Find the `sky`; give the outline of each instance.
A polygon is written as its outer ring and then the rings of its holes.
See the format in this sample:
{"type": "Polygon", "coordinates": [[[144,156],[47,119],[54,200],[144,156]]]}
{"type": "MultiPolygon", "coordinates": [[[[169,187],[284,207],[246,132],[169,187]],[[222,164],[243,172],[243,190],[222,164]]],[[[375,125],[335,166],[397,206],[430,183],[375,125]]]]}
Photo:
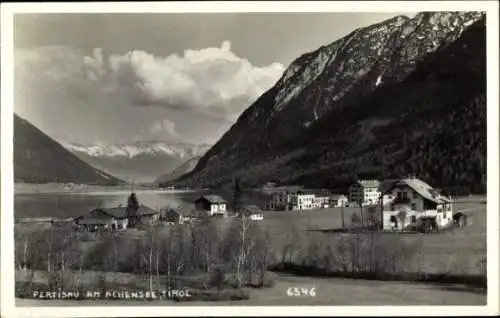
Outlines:
{"type": "Polygon", "coordinates": [[[413,17],[413,13],[396,12],[386,13],[157,13],[17,14],[14,19],[14,111],[57,141],[71,143],[113,145],[149,141],[184,142],[196,144],[213,144],[262,93],[272,87],[293,60],[303,54],[341,38],[357,28],[367,26],[401,14],[413,17]]]}

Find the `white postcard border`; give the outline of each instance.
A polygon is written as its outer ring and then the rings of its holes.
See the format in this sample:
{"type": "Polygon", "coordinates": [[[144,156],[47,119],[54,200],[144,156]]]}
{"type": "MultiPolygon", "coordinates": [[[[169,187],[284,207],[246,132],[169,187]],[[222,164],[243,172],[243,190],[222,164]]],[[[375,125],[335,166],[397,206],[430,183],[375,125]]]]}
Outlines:
{"type": "Polygon", "coordinates": [[[303,1],[279,2],[177,2],[163,3],[159,2],[63,3],[3,3],[1,7],[1,87],[1,212],[1,292],[2,316],[9,317],[35,316],[40,317],[98,317],[121,316],[125,317],[146,316],[253,316],[257,315],[282,316],[336,315],[353,316],[403,315],[407,316],[451,315],[491,315],[498,313],[499,285],[498,271],[499,259],[499,164],[498,57],[498,3],[494,1],[328,1],[314,2],[303,1]],[[13,129],[13,80],[13,13],[123,12],[143,13],[152,12],[305,12],[329,12],[465,11],[487,11],[487,188],[488,192],[487,213],[487,253],[488,287],[487,306],[296,306],[173,306],[165,307],[155,306],[93,307],[15,307],[14,299],[13,224],[13,147],[12,139],[13,129]]]}

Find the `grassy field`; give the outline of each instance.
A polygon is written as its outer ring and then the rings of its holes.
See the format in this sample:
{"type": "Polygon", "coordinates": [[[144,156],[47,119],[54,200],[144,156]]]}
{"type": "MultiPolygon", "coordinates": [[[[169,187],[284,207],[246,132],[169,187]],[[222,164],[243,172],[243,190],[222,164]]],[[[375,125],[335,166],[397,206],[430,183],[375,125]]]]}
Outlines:
{"type": "MultiPolygon", "coordinates": [[[[455,229],[441,233],[427,234],[397,233],[400,239],[419,245],[418,263],[408,264],[408,270],[433,273],[442,272],[460,274],[479,274],[482,269],[481,260],[486,257],[486,210],[485,197],[460,198],[454,205],[454,212],[462,211],[472,217],[473,223],[462,229],[455,229]]],[[[290,239],[290,233],[295,230],[302,234],[302,238],[307,237],[303,235],[308,228],[325,230],[329,229],[340,228],[342,223],[341,208],[324,209],[305,211],[271,211],[266,213],[262,225],[269,230],[273,244],[277,246],[284,244],[290,239]]],[[[352,214],[361,212],[359,208],[344,208],[344,215],[345,223],[349,224],[352,214]]],[[[321,235],[340,236],[344,234],[329,233],[321,235]]],[[[391,234],[377,234],[381,235],[393,235],[391,234]]]]}
{"type": "MultiPolygon", "coordinates": [[[[483,305],[486,301],[486,295],[484,291],[475,290],[469,286],[453,284],[428,284],[412,282],[374,281],[357,279],[296,276],[279,273],[276,282],[272,287],[258,290],[250,290],[250,299],[235,301],[216,301],[213,305],[371,305],[483,305]],[[286,289],[290,287],[308,287],[317,288],[317,297],[291,297],[286,295],[286,289]]],[[[484,196],[483,197],[461,198],[454,204],[454,212],[462,211],[472,217],[473,223],[464,228],[433,234],[375,234],[390,236],[402,241],[413,243],[418,247],[415,251],[416,255],[412,255],[404,265],[403,270],[410,272],[441,273],[460,275],[475,275],[483,273],[485,264],[480,262],[486,258],[486,206],[484,196]]],[[[321,235],[328,240],[340,238],[346,234],[309,232],[308,228],[323,229],[339,228],[342,223],[340,207],[307,211],[270,211],[265,213],[264,220],[257,222],[264,228],[268,230],[271,249],[279,253],[281,247],[289,242],[294,232],[300,239],[300,243],[307,245],[309,238],[315,235],[321,235]]],[[[20,299],[16,302],[20,306],[59,306],[104,305],[111,301],[96,300],[91,302],[87,301],[56,300],[46,301],[20,299]]],[[[128,274],[123,274],[121,279],[136,286],[144,286],[144,278],[138,278],[128,274]]],[[[359,208],[344,208],[345,223],[349,224],[352,213],[359,213],[359,208]]],[[[121,234],[133,239],[145,235],[144,231],[132,230],[121,234]]],[[[143,305],[144,302],[112,301],[112,305],[143,305]]],[[[160,302],[148,302],[147,305],[186,305],[165,300],[160,302]]],[[[202,301],[193,301],[188,305],[206,305],[213,302],[202,301]]],[[[168,225],[160,231],[169,231],[168,225]]],[[[228,220],[223,220],[221,224],[227,224],[228,220]]],[[[17,281],[23,280],[16,276],[17,281]]]]}
{"type": "MultiPolygon", "coordinates": [[[[399,233],[395,234],[402,240],[419,245],[417,262],[408,264],[408,270],[432,273],[441,272],[448,272],[458,274],[479,274],[482,269],[481,260],[486,257],[486,204],[483,203],[484,197],[476,197],[472,198],[461,198],[454,206],[454,212],[462,211],[472,217],[473,223],[464,228],[433,234],[427,234],[399,233]]],[[[305,241],[311,235],[325,235],[331,237],[341,236],[345,234],[327,233],[310,233],[307,229],[323,230],[340,228],[342,224],[341,208],[329,208],[306,211],[269,211],[265,212],[264,220],[257,222],[269,232],[273,248],[277,250],[289,241],[294,232],[305,241]]],[[[145,235],[144,231],[133,229],[120,234],[128,238],[137,238],[145,235]]],[[[344,214],[345,224],[349,224],[352,214],[361,212],[359,208],[344,208],[344,214]]],[[[169,232],[169,226],[161,228],[161,232],[169,232]]],[[[30,226],[23,226],[25,231],[29,231],[30,226]]],[[[31,230],[36,230],[39,226],[33,226],[31,230]]],[[[229,220],[220,221],[227,224],[229,220]]],[[[386,236],[393,234],[377,234],[386,236]]]]}

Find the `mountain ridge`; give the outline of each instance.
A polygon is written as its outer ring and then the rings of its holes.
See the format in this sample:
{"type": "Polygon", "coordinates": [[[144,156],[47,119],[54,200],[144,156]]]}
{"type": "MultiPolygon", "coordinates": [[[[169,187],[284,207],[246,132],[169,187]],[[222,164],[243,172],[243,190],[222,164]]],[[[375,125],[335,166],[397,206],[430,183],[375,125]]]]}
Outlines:
{"type": "Polygon", "coordinates": [[[171,171],[165,174],[159,176],[154,182],[154,184],[163,185],[167,185],[168,183],[173,181],[185,174],[193,170],[196,166],[201,156],[197,156],[190,159],[185,162],[171,171]]]}
{"type": "MultiPolygon", "coordinates": [[[[302,139],[321,147],[316,141],[304,136],[323,118],[338,118],[339,122],[345,122],[349,117],[349,113],[355,113],[378,91],[389,85],[401,83],[413,73],[427,57],[435,58],[435,54],[460,39],[463,33],[475,23],[480,25],[485,13],[479,12],[426,12],[417,14],[413,19],[396,17],[368,27],[353,31],[345,37],[308,54],[303,55],[294,61],[279,80],[276,85],[259,97],[255,103],[245,110],[237,121],[209,151],[202,157],[194,170],[178,179],[177,183],[195,186],[221,185],[228,182],[234,173],[247,174],[256,173],[259,179],[266,179],[255,166],[275,164],[275,170],[297,163],[292,159],[302,156],[301,152],[311,152],[311,149],[300,150],[295,139],[302,139]],[[294,64],[308,60],[309,68],[319,71],[309,85],[299,86],[301,82],[308,83],[310,71],[299,73],[308,67],[294,64]],[[324,47],[330,47],[329,54],[322,54],[334,60],[326,67],[321,66],[325,59],[316,60],[311,64],[313,57],[318,57],[324,47]],[[287,100],[285,107],[276,102],[276,96],[288,96],[293,96],[287,100]],[[285,84],[291,81],[297,85],[285,84]],[[289,95],[293,90],[300,91],[289,95]]],[[[339,146],[324,141],[326,153],[339,146]]],[[[331,133],[337,133],[331,123],[329,128],[320,128],[331,133]]],[[[293,175],[283,178],[293,180],[295,172],[289,172],[293,175]]],[[[418,84],[408,82],[404,85],[413,86],[418,84]]],[[[366,107],[365,111],[377,114],[366,107]]],[[[460,48],[454,48],[455,52],[460,53],[460,48]]],[[[251,182],[256,183],[254,175],[251,182]]],[[[453,72],[448,68],[445,72],[453,72]]],[[[423,102],[415,100],[415,104],[423,102]]],[[[309,158],[313,162],[317,159],[309,158]]]]}
{"type": "Polygon", "coordinates": [[[83,161],[66,149],[59,143],[51,138],[29,122],[14,113],[14,174],[15,182],[38,183],[74,183],[100,185],[116,185],[123,184],[123,181],[111,175],[89,165],[83,161]]]}

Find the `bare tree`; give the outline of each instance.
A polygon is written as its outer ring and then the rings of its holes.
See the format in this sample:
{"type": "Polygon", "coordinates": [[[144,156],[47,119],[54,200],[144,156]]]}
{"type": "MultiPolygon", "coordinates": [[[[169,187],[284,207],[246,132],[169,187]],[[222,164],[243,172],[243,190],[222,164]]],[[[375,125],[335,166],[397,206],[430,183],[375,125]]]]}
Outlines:
{"type": "Polygon", "coordinates": [[[156,279],[156,286],[157,290],[159,290],[160,280],[159,269],[160,249],[160,245],[159,228],[159,224],[155,224],[155,245],[156,249],[155,254],[155,259],[156,279]]]}
{"type": "Polygon", "coordinates": [[[164,260],[166,267],[165,269],[166,283],[167,288],[174,288],[175,278],[178,274],[176,260],[176,254],[174,249],[177,242],[174,241],[175,235],[174,231],[170,228],[167,233],[164,241],[163,248],[162,259],[164,260]]]}
{"type": "Polygon", "coordinates": [[[51,231],[47,231],[48,235],[47,240],[46,239],[48,249],[47,254],[47,270],[50,274],[51,270],[51,266],[52,252],[54,242],[53,238],[52,233],[51,231]]]}
{"type": "Polygon", "coordinates": [[[148,240],[147,244],[148,248],[148,256],[147,254],[148,259],[147,263],[148,265],[148,283],[149,291],[152,292],[153,286],[153,272],[152,268],[153,264],[153,248],[154,250],[153,244],[154,246],[153,237],[153,232],[152,234],[150,230],[148,233],[148,240]]]}
{"type": "Polygon", "coordinates": [[[266,231],[259,241],[259,245],[257,245],[258,265],[258,274],[259,279],[258,286],[263,287],[265,280],[267,270],[269,263],[269,243],[270,241],[269,232],[266,231]]]}
{"type": "Polygon", "coordinates": [[[248,220],[244,215],[239,219],[241,220],[240,225],[239,255],[237,260],[236,271],[236,281],[238,289],[243,285],[244,273],[244,266],[246,261],[247,251],[246,245],[247,241],[248,224],[248,220]]]}
{"type": "Polygon", "coordinates": [[[28,269],[28,264],[31,260],[32,256],[31,254],[32,248],[29,233],[22,229],[15,229],[14,234],[15,234],[16,254],[15,258],[17,266],[20,270],[25,271],[28,269]]]}

